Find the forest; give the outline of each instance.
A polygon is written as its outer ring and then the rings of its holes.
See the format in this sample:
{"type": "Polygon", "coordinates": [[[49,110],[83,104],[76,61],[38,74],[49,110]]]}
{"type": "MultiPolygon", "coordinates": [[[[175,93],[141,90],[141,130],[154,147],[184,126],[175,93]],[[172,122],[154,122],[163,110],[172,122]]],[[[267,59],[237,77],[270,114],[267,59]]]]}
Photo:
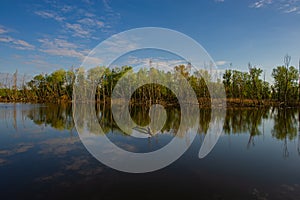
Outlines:
{"type": "MultiPolygon", "coordinates": [[[[180,80],[174,80],[174,74],[179,73],[186,79],[195,92],[199,102],[205,102],[210,98],[210,94],[208,90],[208,85],[216,91],[224,87],[228,103],[234,105],[272,105],[293,106],[298,105],[300,95],[299,80],[299,72],[295,67],[289,65],[291,57],[287,55],[284,58],[284,65],[275,67],[272,71],[273,84],[267,82],[262,69],[248,64],[248,71],[242,71],[231,69],[227,69],[222,75],[213,80],[213,75],[209,70],[203,69],[193,71],[189,65],[181,65],[175,66],[173,71],[166,72],[162,70],[152,67],[148,69],[142,68],[134,73],[131,66],[126,66],[111,68],[100,66],[85,71],[83,68],[72,69],[66,70],[62,69],[55,71],[50,74],[39,74],[28,80],[24,77],[20,79],[17,71],[13,74],[8,74],[0,76],[0,101],[5,102],[68,102],[72,100],[73,90],[74,84],[83,84],[78,81],[92,82],[95,86],[95,101],[109,103],[113,90],[117,83],[124,74],[128,73],[132,73],[131,77],[128,81],[129,85],[133,87],[136,82],[143,82],[143,78],[152,77],[158,77],[164,81],[166,85],[176,82],[180,87],[180,80]]],[[[131,97],[132,103],[145,102],[154,103],[177,104],[176,95],[169,89],[159,84],[146,84],[136,90],[131,97]]]]}

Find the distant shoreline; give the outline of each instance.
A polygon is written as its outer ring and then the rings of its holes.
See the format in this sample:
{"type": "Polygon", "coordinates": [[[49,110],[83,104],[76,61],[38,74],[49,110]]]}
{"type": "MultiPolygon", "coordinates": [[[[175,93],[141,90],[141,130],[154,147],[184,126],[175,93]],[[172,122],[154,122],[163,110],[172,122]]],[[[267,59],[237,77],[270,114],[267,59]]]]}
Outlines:
{"type": "MultiPolygon", "coordinates": [[[[226,102],[226,107],[228,108],[233,107],[231,108],[240,107],[300,107],[300,101],[290,101],[286,103],[274,100],[259,100],[247,99],[229,98],[225,99],[227,100],[219,99],[214,99],[214,107],[220,108],[225,107],[224,103],[226,102]]],[[[64,100],[58,99],[55,101],[31,101],[22,99],[13,101],[14,100],[1,99],[0,97],[0,103],[34,103],[41,104],[45,103],[45,104],[49,103],[54,104],[66,104],[74,102],[71,100],[64,100]]],[[[175,107],[179,106],[178,102],[172,102],[160,101],[149,103],[151,102],[145,102],[141,103],[140,101],[135,102],[133,101],[129,103],[132,105],[139,105],[141,106],[145,105],[160,104],[164,106],[171,107],[175,107]]],[[[202,108],[210,108],[211,106],[211,100],[208,98],[200,98],[198,99],[199,107],[202,108]]],[[[95,101],[95,103],[110,105],[111,103],[110,99],[109,99],[105,101],[95,101]]],[[[125,101],[119,100],[118,100],[117,104],[121,104],[125,101]]],[[[185,105],[189,105],[188,101],[185,105]]]]}

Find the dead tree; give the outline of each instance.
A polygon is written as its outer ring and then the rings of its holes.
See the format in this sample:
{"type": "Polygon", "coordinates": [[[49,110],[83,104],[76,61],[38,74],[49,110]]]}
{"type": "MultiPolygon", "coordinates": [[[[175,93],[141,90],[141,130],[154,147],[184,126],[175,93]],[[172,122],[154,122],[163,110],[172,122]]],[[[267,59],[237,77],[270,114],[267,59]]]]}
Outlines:
{"type": "Polygon", "coordinates": [[[288,83],[288,72],[291,59],[291,58],[292,57],[287,54],[284,58],[284,62],[286,70],[285,73],[285,82],[284,97],[284,102],[286,106],[287,103],[287,99],[288,83]]]}

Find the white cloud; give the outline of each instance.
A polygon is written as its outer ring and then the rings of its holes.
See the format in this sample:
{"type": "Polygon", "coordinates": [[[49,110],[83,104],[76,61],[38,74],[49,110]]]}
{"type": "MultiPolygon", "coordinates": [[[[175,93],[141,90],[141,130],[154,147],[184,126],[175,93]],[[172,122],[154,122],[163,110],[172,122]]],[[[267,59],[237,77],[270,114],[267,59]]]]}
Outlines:
{"type": "Polygon", "coordinates": [[[12,42],[12,38],[8,37],[0,37],[0,42],[4,42],[7,43],[12,42]]]}
{"type": "Polygon", "coordinates": [[[78,50],[79,48],[76,44],[68,42],[68,41],[61,39],[55,39],[51,40],[47,39],[41,39],[37,40],[42,44],[42,49],[39,50],[46,53],[47,53],[51,55],[62,56],[73,57],[81,59],[84,57],[84,53],[82,51],[78,50]]]}
{"type": "Polygon", "coordinates": [[[109,0],[102,0],[104,6],[107,11],[112,11],[112,9],[110,5],[109,4],[109,0]]]}
{"type": "Polygon", "coordinates": [[[215,0],[215,2],[222,3],[226,0],[215,0]]]}
{"type": "Polygon", "coordinates": [[[48,18],[53,19],[60,22],[64,20],[65,20],[65,18],[60,16],[56,13],[52,11],[36,11],[35,14],[44,18],[48,18]]]}
{"type": "Polygon", "coordinates": [[[76,37],[91,39],[99,39],[97,33],[101,32],[106,34],[115,32],[112,29],[113,27],[120,18],[120,14],[114,11],[110,5],[108,0],[102,0],[103,8],[103,14],[99,15],[93,7],[94,1],[92,0],[82,0],[82,4],[87,4],[87,6],[80,7],[73,5],[54,3],[50,1],[47,1],[47,9],[45,6],[43,9],[37,10],[34,13],[39,16],[46,19],[53,19],[59,22],[60,27],[61,25],[60,34],[67,34],[76,37]]]}
{"type": "Polygon", "coordinates": [[[128,65],[139,68],[149,68],[150,66],[150,60],[151,62],[151,67],[153,67],[160,70],[169,71],[173,71],[175,66],[182,65],[187,65],[187,61],[180,59],[175,59],[157,58],[140,58],[132,56],[129,56],[128,59],[122,62],[118,62],[117,65],[121,66],[128,65]]]}
{"type": "Polygon", "coordinates": [[[0,25],[0,34],[7,33],[8,31],[6,28],[0,25]]]}
{"type": "Polygon", "coordinates": [[[295,13],[300,14],[299,7],[300,9],[300,0],[255,0],[250,6],[251,8],[255,8],[270,7],[274,9],[278,10],[284,13],[295,13]]]}
{"type": "Polygon", "coordinates": [[[221,66],[229,63],[227,62],[229,61],[219,60],[221,61],[217,61],[214,63],[218,66],[221,66]]]}
{"type": "Polygon", "coordinates": [[[34,45],[32,45],[27,42],[23,40],[13,38],[9,36],[5,37],[0,37],[0,42],[7,43],[9,43],[12,48],[14,48],[22,50],[33,50],[35,48],[34,45]]]}
{"type": "Polygon", "coordinates": [[[298,11],[298,7],[292,7],[284,11],[286,13],[292,13],[298,11]]]}
{"type": "Polygon", "coordinates": [[[14,39],[13,43],[15,44],[15,48],[23,50],[33,50],[35,47],[27,42],[23,40],[14,39]]]}
{"type": "MultiPolygon", "coordinates": [[[[4,43],[8,43],[10,47],[17,49],[24,50],[33,50],[35,47],[27,42],[23,40],[17,39],[10,36],[5,35],[1,35],[0,38],[0,42],[4,43]]],[[[8,33],[9,31],[8,29],[1,25],[0,26],[0,34],[8,33]]]]}
{"type": "Polygon", "coordinates": [[[103,44],[106,50],[107,51],[113,53],[130,52],[128,51],[136,50],[138,47],[138,43],[136,42],[136,38],[124,38],[118,35],[115,35],[113,36],[107,40],[104,41],[103,44]]]}
{"type": "Polygon", "coordinates": [[[73,6],[65,5],[61,8],[61,10],[63,13],[67,13],[73,11],[74,9],[74,7],[73,6]]]}
{"type": "Polygon", "coordinates": [[[45,61],[45,58],[41,59],[31,59],[23,62],[24,64],[32,66],[35,66],[39,68],[53,69],[53,67],[54,65],[49,63],[45,61]]]}
{"type": "Polygon", "coordinates": [[[111,27],[115,25],[120,19],[120,15],[121,17],[120,13],[119,13],[115,11],[114,10],[110,4],[110,1],[108,0],[102,0],[103,5],[105,9],[106,14],[107,15],[103,18],[106,19],[106,23],[104,24],[106,24],[105,28],[107,28],[103,31],[107,32],[110,32],[111,27]]]}
{"type": "Polygon", "coordinates": [[[89,65],[96,66],[101,66],[103,62],[104,61],[100,58],[91,56],[87,56],[89,57],[86,57],[85,63],[89,65]]]}
{"type": "Polygon", "coordinates": [[[85,18],[78,20],[79,23],[87,26],[92,27],[102,28],[104,26],[104,22],[91,18],[85,17],[87,18],[85,18]]]}
{"type": "Polygon", "coordinates": [[[91,35],[90,32],[92,32],[88,29],[83,28],[81,24],[76,24],[66,23],[65,25],[68,30],[71,31],[73,36],[77,36],[83,38],[91,37],[89,36],[91,35]]]}
{"type": "Polygon", "coordinates": [[[269,4],[272,4],[272,0],[258,0],[260,1],[255,1],[254,3],[250,5],[250,7],[255,8],[260,8],[265,6],[269,4]]]}

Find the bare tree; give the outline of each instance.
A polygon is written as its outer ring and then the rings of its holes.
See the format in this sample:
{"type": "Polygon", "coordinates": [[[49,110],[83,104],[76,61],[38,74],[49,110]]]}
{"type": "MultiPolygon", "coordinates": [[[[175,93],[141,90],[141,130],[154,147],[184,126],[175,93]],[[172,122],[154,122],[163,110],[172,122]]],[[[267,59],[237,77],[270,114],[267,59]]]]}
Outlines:
{"type": "Polygon", "coordinates": [[[285,73],[286,73],[285,76],[285,83],[284,96],[284,100],[285,106],[287,102],[287,98],[288,82],[288,71],[291,59],[291,58],[292,57],[287,54],[284,58],[284,62],[286,70],[285,73]]]}
{"type": "Polygon", "coordinates": [[[12,87],[13,91],[13,99],[16,100],[17,100],[17,83],[18,79],[17,81],[18,76],[17,78],[18,74],[18,70],[17,69],[13,75],[13,89],[12,87]]]}

